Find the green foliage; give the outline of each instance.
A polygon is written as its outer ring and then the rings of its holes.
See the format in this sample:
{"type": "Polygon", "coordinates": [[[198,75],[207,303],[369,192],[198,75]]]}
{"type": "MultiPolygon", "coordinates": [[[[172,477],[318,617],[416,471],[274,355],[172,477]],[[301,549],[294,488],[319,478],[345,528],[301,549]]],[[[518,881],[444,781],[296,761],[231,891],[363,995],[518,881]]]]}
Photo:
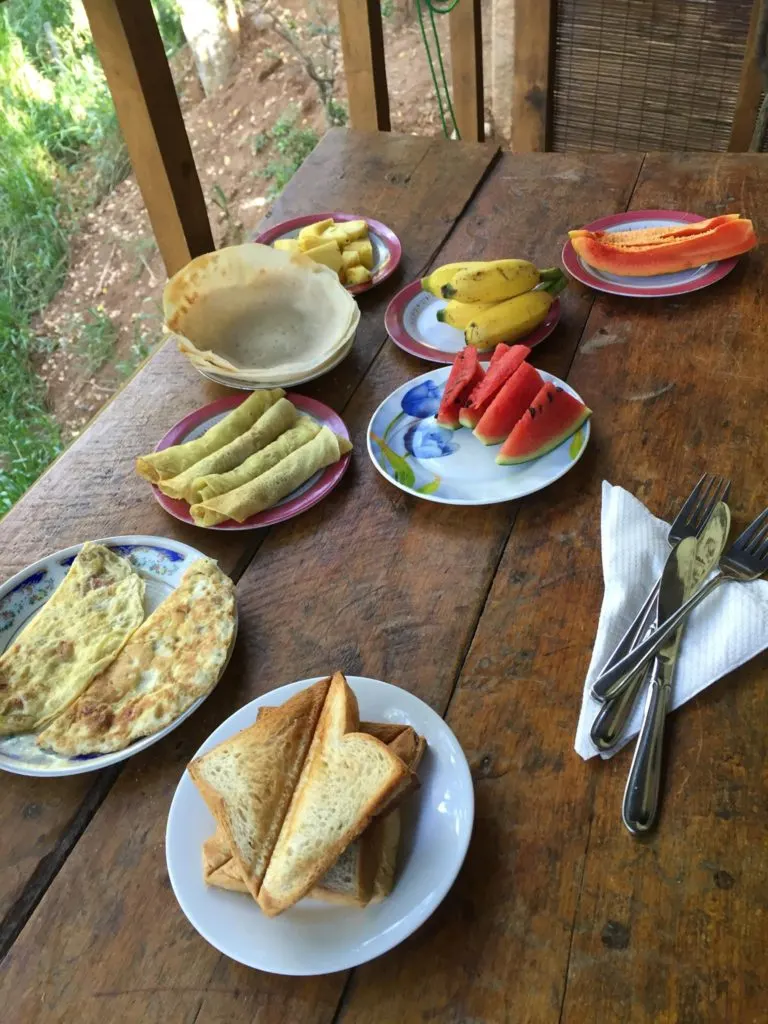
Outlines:
{"type": "Polygon", "coordinates": [[[302,128],[297,125],[298,113],[295,107],[289,107],[278,119],[270,131],[265,133],[280,158],[269,162],[261,174],[271,182],[270,197],[278,194],[292,177],[306,158],[318,144],[319,139],[317,133],[312,128],[302,128]]]}
{"type": "Polygon", "coordinates": [[[73,326],[73,348],[82,358],[86,372],[91,375],[97,372],[112,357],[117,339],[118,329],[102,306],[88,308],[86,316],[78,319],[73,326]]]}
{"type": "Polygon", "coordinates": [[[388,19],[394,15],[395,11],[395,5],[394,0],[381,0],[381,14],[383,18],[388,19]]]}
{"type": "Polygon", "coordinates": [[[327,104],[327,114],[331,125],[336,126],[345,126],[348,121],[348,109],[343,103],[331,97],[327,104]]]}

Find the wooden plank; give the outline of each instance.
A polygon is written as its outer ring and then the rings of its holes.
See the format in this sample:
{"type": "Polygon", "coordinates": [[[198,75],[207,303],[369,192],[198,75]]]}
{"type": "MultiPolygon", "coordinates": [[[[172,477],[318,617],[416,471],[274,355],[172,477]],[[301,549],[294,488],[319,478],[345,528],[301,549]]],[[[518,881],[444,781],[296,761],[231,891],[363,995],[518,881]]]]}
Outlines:
{"type": "Polygon", "coordinates": [[[338,14],[344,69],[347,85],[350,124],[356,129],[370,132],[390,130],[391,124],[380,4],[375,0],[338,0],[338,14]]]}
{"type": "Polygon", "coordinates": [[[483,60],[480,0],[460,0],[449,14],[449,22],[453,95],[452,99],[460,135],[463,140],[483,142],[484,138],[484,111],[483,60]]]}
{"type": "Polygon", "coordinates": [[[758,45],[760,34],[761,12],[765,12],[762,16],[768,20],[768,10],[762,0],[754,0],[751,14],[737,99],[728,149],[734,152],[745,152],[749,150],[760,105],[763,88],[763,80],[758,57],[758,45]]]}
{"type": "Polygon", "coordinates": [[[172,78],[150,0],[83,0],[95,43],[110,88],[119,122],[166,270],[170,276],[196,256],[215,249],[202,192],[172,78]]]}
{"type": "Polygon", "coordinates": [[[550,136],[553,47],[555,20],[553,0],[515,0],[514,25],[514,71],[511,148],[514,152],[545,151],[550,148],[550,136]]]}
{"type": "MultiPolygon", "coordinates": [[[[210,952],[191,929],[182,929],[167,885],[161,847],[169,796],[190,754],[215,724],[270,681],[246,673],[239,642],[232,668],[204,708],[162,744],[131,761],[102,812],[114,797],[114,811],[87,830],[53,886],[61,897],[68,891],[67,871],[78,891],[79,913],[90,904],[98,932],[145,941],[149,959],[143,968],[165,994],[114,995],[128,965],[119,949],[103,954],[88,940],[86,958],[95,957],[102,966],[80,976],[86,988],[73,998],[88,1000],[88,1010],[77,1010],[78,1020],[101,1020],[107,1005],[112,1019],[175,1019],[179,1005],[193,1009],[207,980],[199,956],[212,968],[210,952]],[[195,947],[179,976],[182,994],[169,990],[163,974],[150,969],[154,940],[140,937],[145,928],[185,959],[190,945],[195,947]],[[131,904],[138,877],[145,874],[170,913],[167,935],[152,911],[145,927],[140,920],[145,908],[131,904]],[[114,832],[128,803],[148,816],[146,825],[131,827],[129,836],[114,832]],[[98,853],[115,875],[107,886],[87,864],[98,853]],[[120,903],[130,924],[121,929],[105,908],[120,903]],[[131,1016],[133,1006],[147,999],[146,1013],[131,1016]],[[125,895],[113,888],[118,877],[127,886],[125,895]],[[102,896],[112,886],[112,896],[104,903],[102,896]]],[[[167,346],[99,417],[98,428],[86,433],[0,525],[0,550],[10,563],[1,565],[4,576],[48,550],[90,537],[133,531],[180,537],[216,558],[237,579],[265,534],[226,535],[186,528],[164,515],[132,476],[132,460],[184,413],[221,392],[186,367],[186,360],[167,346]]],[[[328,134],[287,188],[272,215],[275,219],[323,208],[356,209],[387,221],[404,243],[403,273],[361,298],[363,313],[353,353],[334,371],[306,390],[341,410],[386,339],[381,322],[386,304],[404,281],[421,273],[452,227],[493,158],[494,149],[413,136],[372,135],[336,130],[328,134]]],[[[4,877],[10,907],[42,858],[54,859],[84,791],[66,788],[67,780],[55,780],[33,789],[40,807],[41,829],[12,846],[19,870],[4,877]]],[[[0,814],[7,825],[0,864],[6,869],[8,836],[19,827],[35,780],[8,778],[0,794],[0,814]]],[[[60,970],[59,956],[74,938],[72,930],[48,923],[59,936],[51,945],[52,958],[39,963],[39,989],[53,996],[60,970]]],[[[21,1020],[46,1019],[25,982],[15,987],[21,1020]]],[[[323,990],[308,984],[295,990],[323,1007],[323,990]]],[[[277,1019],[291,1005],[289,992],[280,987],[274,1010],[277,1019]]],[[[241,635],[260,632],[242,608],[241,635]]],[[[34,917],[55,907],[53,891],[34,917]]],[[[39,901],[49,876],[29,904],[39,901]]],[[[315,513],[334,514],[324,502],[315,513]]],[[[285,640],[285,658],[290,658],[291,643],[285,640]]],[[[15,928],[24,921],[10,914],[15,928]]]]}
{"type": "MultiPolygon", "coordinates": [[[[755,1021],[764,1019],[768,996],[764,954],[768,941],[768,859],[765,854],[765,818],[768,805],[768,732],[764,710],[768,657],[765,653],[673,715],[669,722],[663,808],[658,830],[643,843],[629,838],[620,822],[620,806],[632,751],[624,751],[609,763],[586,766],[595,794],[586,865],[580,887],[563,1020],[571,1024],[600,1017],[631,1022],[755,1021]]],[[[768,255],[763,247],[742,258],[730,277],[709,290],[636,310],[630,300],[598,301],[586,334],[600,346],[584,345],[568,380],[595,400],[595,422],[600,433],[599,474],[637,494],[657,514],[670,519],[699,473],[709,469],[731,475],[734,524],[740,528],[766,505],[765,454],[768,443],[768,403],[765,387],[765,329],[762,311],[768,298],[768,255]]],[[[768,170],[764,156],[654,155],[648,157],[631,204],[635,209],[660,208],[693,209],[705,216],[742,209],[759,224],[768,219],[768,170]]],[[[598,580],[584,585],[591,601],[600,596],[598,580]]],[[[573,679],[583,679],[583,657],[573,679]]]]}

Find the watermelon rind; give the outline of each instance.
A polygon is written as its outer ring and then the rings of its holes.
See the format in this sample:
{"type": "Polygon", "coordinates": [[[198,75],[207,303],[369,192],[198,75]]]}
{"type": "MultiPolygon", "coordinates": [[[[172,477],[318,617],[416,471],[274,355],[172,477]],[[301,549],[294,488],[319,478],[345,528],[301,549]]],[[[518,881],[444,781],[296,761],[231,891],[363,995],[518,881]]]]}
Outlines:
{"type": "MultiPolygon", "coordinates": [[[[552,451],[574,434],[591,415],[591,411],[578,399],[561,388],[556,389],[572,401],[566,404],[577,403],[578,407],[574,409],[572,418],[562,425],[562,414],[558,409],[559,419],[557,432],[544,439],[536,448],[517,454],[503,451],[508,447],[513,436],[525,420],[525,414],[510,434],[496,458],[497,465],[517,465],[533,461],[552,451]]],[[[552,392],[555,385],[551,382],[544,385],[539,394],[542,398],[546,391],[552,392]]],[[[540,402],[535,399],[531,404],[532,409],[539,408],[539,415],[542,415],[540,402]]],[[[551,407],[547,403],[544,408],[554,408],[554,403],[551,407]]]]}

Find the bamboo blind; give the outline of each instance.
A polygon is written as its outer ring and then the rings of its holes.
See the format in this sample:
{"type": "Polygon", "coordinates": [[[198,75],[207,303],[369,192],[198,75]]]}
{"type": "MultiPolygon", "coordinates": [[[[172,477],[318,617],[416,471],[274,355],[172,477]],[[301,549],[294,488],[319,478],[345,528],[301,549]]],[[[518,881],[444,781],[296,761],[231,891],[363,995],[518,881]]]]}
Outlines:
{"type": "Polygon", "coordinates": [[[557,0],[552,136],[554,149],[724,151],[728,147],[753,0],[557,0]]]}

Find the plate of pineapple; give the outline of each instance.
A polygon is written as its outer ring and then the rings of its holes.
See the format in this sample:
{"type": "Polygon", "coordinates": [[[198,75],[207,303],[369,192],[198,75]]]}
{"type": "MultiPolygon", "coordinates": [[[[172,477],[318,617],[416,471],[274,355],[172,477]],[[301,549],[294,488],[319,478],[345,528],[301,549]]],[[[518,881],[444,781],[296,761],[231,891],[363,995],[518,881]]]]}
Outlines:
{"type": "Polygon", "coordinates": [[[411,354],[436,363],[450,364],[468,344],[490,355],[497,344],[520,342],[531,348],[549,336],[560,320],[560,301],[556,295],[565,288],[568,279],[559,268],[540,269],[529,261],[521,259],[501,259],[493,261],[453,263],[435,268],[425,277],[406,286],[391,301],[385,315],[385,325],[389,335],[398,346],[411,354]]]}
{"type": "Polygon", "coordinates": [[[336,212],[328,213],[323,212],[296,217],[277,224],[260,233],[254,240],[281,250],[302,252],[337,272],[341,282],[353,295],[365,292],[390,276],[398,266],[402,253],[401,243],[393,231],[379,221],[353,214],[336,212]]]}

